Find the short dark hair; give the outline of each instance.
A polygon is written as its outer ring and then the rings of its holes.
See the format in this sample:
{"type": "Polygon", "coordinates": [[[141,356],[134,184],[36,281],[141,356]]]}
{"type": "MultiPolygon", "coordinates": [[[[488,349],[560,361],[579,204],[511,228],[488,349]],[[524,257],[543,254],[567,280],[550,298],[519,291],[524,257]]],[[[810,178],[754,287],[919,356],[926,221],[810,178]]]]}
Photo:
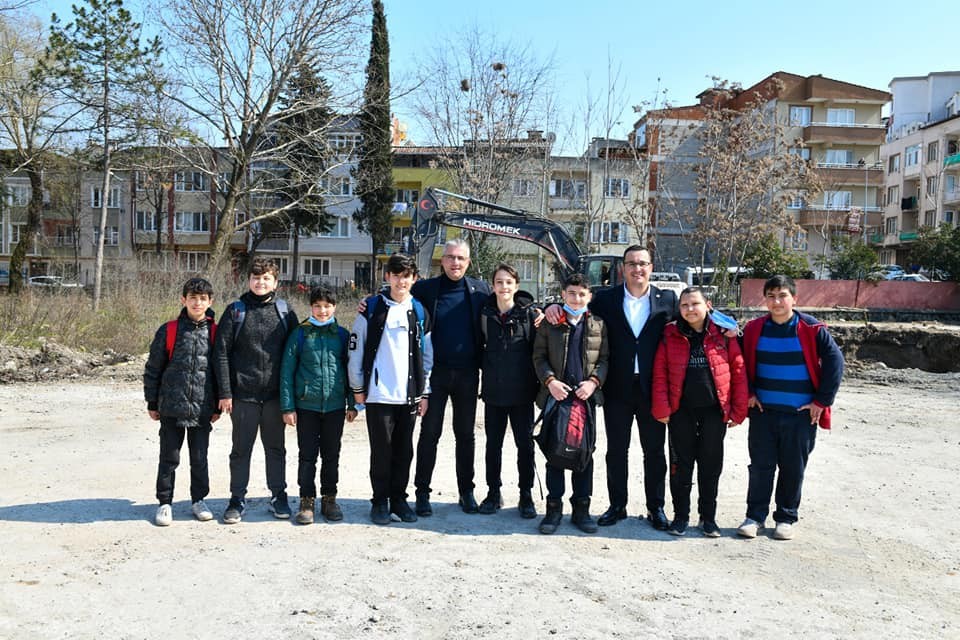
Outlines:
{"type": "Polygon", "coordinates": [[[319,301],[326,302],[331,305],[337,305],[337,300],[336,293],[332,290],[322,285],[316,285],[311,288],[309,296],[309,302],[312,305],[319,301]]]}
{"type": "Polygon", "coordinates": [[[704,300],[708,302],[710,301],[710,294],[709,290],[705,287],[699,286],[688,286],[681,291],[678,297],[678,300],[682,299],[684,295],[695,293],[700,293],[704,300]]]}
{"type": "Polygon", "coordinates": [[[571,286],[589,288],[589,282],[586,276],[583,274],[574,272],[564,278],[562,285],[562,289],[564,290],[571,286]]]}
{"type": "Polygon", "coordinates": [[[491,280],[495,279],[497,272],[502,271],[507,272],[515,281],[519,282],[520,278],[518,273],[516,269],[512,266],[506,263],[499,263],[493,270],[491,276],[491,280]]]}
{"type": "Polygon", "coordinates": [[[385,266],[385,272],[395,275],[418,275],[418,271],[415,258],[409,255],[401,253],[394,253],[389,258],[385,266]]]}
{"type": "Polygon", "coordinates": [[[267,273],[273,274],[274,278],[279,279],[280,271],[278,265],[273,259],[258,257],[252,260],[249,267],[249,271],[248,275],[263,275],[267,273]]]}
{"type": "Polygon", "coordinates": [[[182,297],[186,298],[190,294],[194,294],[201,295],[205,294],[212,297],[214,292],[213,288],[210,282],[203,278],[197,277],[187,279],[182,288],[182,297]]]}
{"type": "Polygon", "coordinates": [[[624,250],[623,254],[623,258],[626,259],[627,254],[631,252],[638,251],[643,251],[647,252],[651,259],[653,258],[652,253],[649,248],[638,244],[634,244],[629,246],[624,250]]]}
{"type": "Polygon", "coordinates": [[[763,291],[764,295],[774,289],[788,290],[792,296],[796,296],[796,285],[794,281],[791,277],[784,275],[774,275],[767,280],[764,284],[763,291]]]}

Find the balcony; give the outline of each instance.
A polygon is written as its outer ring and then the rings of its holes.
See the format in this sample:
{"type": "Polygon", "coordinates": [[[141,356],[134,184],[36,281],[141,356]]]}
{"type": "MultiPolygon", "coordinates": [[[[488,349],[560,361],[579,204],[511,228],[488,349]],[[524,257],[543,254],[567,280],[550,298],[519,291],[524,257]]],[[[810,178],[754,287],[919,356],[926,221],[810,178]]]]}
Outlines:
{"type": "Polygon", "coordinates": [[[291,247],[290,237],[290,233],[275,233],[269,235],[261,241],[258,246],[258,250],[263,251],[289,251],[291,247]]]}
{"type": "Polygon", "coordinates": [[[918,198],[915,196],[909,196],[911,197],[901,198],[901,211],[916,211],[918,208],[918,198]]]}
{"type": "Polygon", "coordinates": [[[812,122],[803,127],[803,141],[808,144],[826,144],[833,143],[861,145],[881,145],[884,139],[885,129],[882,124],[843,124],[819,122],[812,122]]]}
{"type": "Polygon", "coordinates": [[[944,192],[943,201],[945,203],[952,203],[960,201],[960,190],[949,190],[944,192]]]}
{"type": "Polygon", "coordinates": [[[953,167],[960,168],[960,153],[955,153],[944,158],[944,167],[953,167]]]}
{"type": "MultiPolygon", "coordinates": [[[[801,210],[797,221],[800,226],[807,227],[848,227],[851,207],[827,207],[820,205],[808,205],[801,210]]],[[[866,211],[865,220],[860,221],[860,226],[873,227],[880,226],[883,222],[882,207],[855,207],[866,211]]]]}
{"type": "Polygon", "coordinates": [[[919,234],[915,231],[904,231],[899,234],[899,240],[902,242],[911,242],[916,240],[919,234]]]}
{"type": "Polygon", "coordinates": [[[869,242],[874,245],[882,245],[884,238],[884,234],[880,233],[874,233],[869,236],[869,242]]]}
{"type": "Polygon", "coordinates": [[[817,163],[815,169],[822,182],[829,185],[864,185],[876,187],[884,186],[884,173],[880,164],[865,166],[854,164],[841,164],[817,163]]]}

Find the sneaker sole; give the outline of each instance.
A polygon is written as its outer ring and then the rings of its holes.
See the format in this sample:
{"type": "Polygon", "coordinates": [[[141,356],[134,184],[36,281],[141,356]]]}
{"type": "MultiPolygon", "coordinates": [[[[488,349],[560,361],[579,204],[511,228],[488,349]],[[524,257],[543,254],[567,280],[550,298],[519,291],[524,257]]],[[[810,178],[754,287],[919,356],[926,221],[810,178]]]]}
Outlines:
{"type": "Polygon", "coordinates": [[[224,524],[236,524],[242,521],[242,516],[231,517],[229,518],[225,516],[224,516],[223,520],[224,524]]]}
{"type": "Polygon", "coordinates": [[[282,519],[286,520],[291,518],[291,513],[283,513],[277,511],[271,507],[270,510],[273,515],[276,519],[282,519]]]}
{"type": "Polygon", "coordinates": [[[195,519],[201,522],[209,521],[213,519],[213,514],[209,512],[205,512],[207,513],[194,514],[195,519]]]}
{"type": "Polygon", "coordinates": [[[785,541],[786,540],[792,540],[794,536],[792,532],[788,534],[779,533],[775,530],[772,535],[772,539],[785,541]]]}
{"type": "Polygon", "coordinates": [[[173,520],[169,521],[159,521],[155,520],[155,525],[159,527],[166,527],[171,525],[173,520]]]}
{"type": "Polygon", "coordinates": [[[706,537],[713,538],[717,538],[721,537],[721,533],[718,531],[714,532],[703,532],[703,536],[706,537]]]}

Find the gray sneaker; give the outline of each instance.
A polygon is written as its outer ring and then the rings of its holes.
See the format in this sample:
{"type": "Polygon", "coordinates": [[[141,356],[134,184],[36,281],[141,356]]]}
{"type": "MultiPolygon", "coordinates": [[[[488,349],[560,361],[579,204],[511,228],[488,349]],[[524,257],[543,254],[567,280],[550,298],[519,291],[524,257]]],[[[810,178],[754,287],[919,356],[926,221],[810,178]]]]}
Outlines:
{"type": "Polygon", "coordinates": [[[232,496],[223,517],[223,522],[226,524],[235,524],[241,522],[243,514],[245,510],[245,505],[243,500],[232,496]]]}
{"type": "Polygon", "coordinates": [[[161,504],[158,508],[155,517],[155,524],[158,526],[170,526],[173,520],[171,504],[161,504]]]}
{"type": "Polygon", "coordinates": [[[213,519],[213,514],[202,499],[192,503],[192,513],[199,522],[208,521],[213,519]]]}
{"type": "Polygon", "coordinates": [[[772,537],[777,540],[792,540],[795,534],[793,523],[778,522],[773,533],[772,537]]]}
{"type": "Polygon", "coordinates": [[[748,517],[743,522],[738,528],[737,531],[738,535],[745,538],[755,538],[758,534],[758,532],[764,529],[764,524],[756,521],[748,517]]]}
{"type": "Polygon", "coordinates": [[[286,492],[280,491],[273,496],[270,501],[270,509],[276,519],[289,519],[291,516],[291,511],[286,492]]]}

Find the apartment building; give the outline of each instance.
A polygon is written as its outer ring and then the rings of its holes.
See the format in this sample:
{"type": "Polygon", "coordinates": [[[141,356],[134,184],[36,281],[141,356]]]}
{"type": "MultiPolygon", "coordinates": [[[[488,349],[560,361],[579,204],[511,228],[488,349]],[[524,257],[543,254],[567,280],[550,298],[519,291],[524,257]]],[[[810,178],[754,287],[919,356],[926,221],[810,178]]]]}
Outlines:
{"type": "Polygon", "coordinates": [[[890,126],[881,153],[885,175],[885,201],[883,226],[870,235],[871,245],[877,250],[881,263],[909,265],[911,247],[922,227],[956,226],[960,210],[960,72],[934,72],[926,76],[893,78],[889,84],[892,96],[890,126]]]}

